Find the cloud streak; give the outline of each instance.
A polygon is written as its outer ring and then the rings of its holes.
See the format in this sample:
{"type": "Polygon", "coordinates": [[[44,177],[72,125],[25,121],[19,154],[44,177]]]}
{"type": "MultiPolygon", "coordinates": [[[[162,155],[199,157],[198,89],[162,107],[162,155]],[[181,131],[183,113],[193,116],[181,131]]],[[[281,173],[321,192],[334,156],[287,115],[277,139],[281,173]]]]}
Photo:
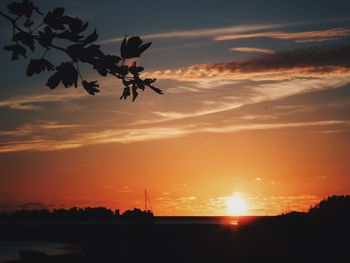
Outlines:
{"type": "Polygon", "coordinates": [[[349,75],[350,69],[350,45],[345,46],[328,48],[308,48],[277,52],[274,54],[264,56],[259,58],[241,61],[236,61],[228,63],[204,64],[194,65],[186,68],[182,68],[173,70],[159,71],[152,72],[147,74],[160,78],[191,81],[195,81],[208,79],[231,80],[283,80],[297,78],[310,78],[324,76],[325,74],[330,75],[349,75]]]}
{"type": "Polygon", "coordinates": [[[266,130],[290,128],[315,127],[332,127],[337,126],[346,127],[350,127],[350,120],[326,120],[324,121],[301,122],[287,123],[266,123],[225,125],[218,127],[218,125],[206,127],[189,125],[185,126],[171,127],[164,128],[160,127],[150,127],[134,129],[113,129],[103,130],[92,133],[76,133],[71,135],[71,139],[52,139],[50,134],[43,133],[38,138],[36,130],[32,132],[32,136],[26,139],[10,140],[0,143],[0,153],[16,152],[21,151],[52,151],[77,148],[85,146],[112,143],[130,143],[171,138],[181,137],[192,134],[205,132],[208,133],[228,133],[244,131],[259,130],[266,130]]]}
{"type": "Polygon", "coordinates": [[[240,52],[249,53],[257,53],[270,54],[274,54],[275,52],[273,50],[269,49],[261,48],[245,47],[233,47],[235,48],[231,48],[230,51],[240,52]]]}
{"type": "Polygon", "coordinates": [[[213,37],[215,41],[219,41],[238,40],[254,38],[269,38],[285,40],[294,40],[299,43],[310,42],[319,42],[338,38],[348,36],[350,35],[350,29],[339,27],[341,28],[334,28],[322,30],[309,31],[297,32],[276,32],[272,31],[266,32],[248,33],[240,34],[229,34],[217,36],[213,37]]]}
{"type": "MultiPolygon", "coordinates": [[[[264,30],[269,30],[294,25],[299,23],[281,24],[274,24],[258,24],[238,25],[225,27],[209,28],[202,29],[182,30],[167,32],[156,33],[143,35],[142,36],[143,39],[166,39],[187,38],[191,38],[210,37],[219,35],[224,34],[237,34],[247,32],[257,31],[264,30]]],[[[123,37],[117,37],[109,39],[103,40],[98,43],[102,44],[110,44],[121,41],[125,38],[123,37]]]]}

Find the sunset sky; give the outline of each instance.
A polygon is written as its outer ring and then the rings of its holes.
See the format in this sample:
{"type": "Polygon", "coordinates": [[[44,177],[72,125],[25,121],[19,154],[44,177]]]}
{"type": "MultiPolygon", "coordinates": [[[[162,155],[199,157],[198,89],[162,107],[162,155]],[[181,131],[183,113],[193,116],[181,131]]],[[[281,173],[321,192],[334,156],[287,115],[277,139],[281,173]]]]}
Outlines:
{"type": "MultiPolygon", "coordinates": [[[[144,76],[157,78],[156,85],[164,91],[164,95],[159,95],[149,90],[142,92],[135,102],[119,100],[122,90],[121,83],[113,77],[102,78],[88,68],[83,68],[83,73],[101,82],[101,92],[95,96],[88,95],[82,87],[66,89],[62,86],[52,91],[44,85],[51,72],[26,78],[26,66],[28,62],[23,59],[12,63],[9,52],[0,51],[0,210],[46,207],[51,209],[61,207],[105,206],[114,209],[143,208],[144,189],[147,189],[156,215],[227,215],[227,199],[234,194],[246,200],[250,215],[276,214],[289,210],[305,211],[325,196],[336,194],[350,194],[350,14],[350,1],[231,1],[105,1],[49,1],[33,1],[45,12],[57,6],[65,6],[67,14],[89,21],[89,33],[96,27],[103,51],[118,55],[123,36],[139,36],[154,43],[137,62],[146,68],[144,76]]],[[[9,22],[0,17],[0,46],[9,45],[12,32],[9,22]]],[[[47,56],[54,61],[60,59],[61,53],[52,50],[47,56]]],[[[0,10],[4,12],[9,1],[0,1],[0,10]]],[[[32,55],[41,56],[42,50],[32,55]]]]}

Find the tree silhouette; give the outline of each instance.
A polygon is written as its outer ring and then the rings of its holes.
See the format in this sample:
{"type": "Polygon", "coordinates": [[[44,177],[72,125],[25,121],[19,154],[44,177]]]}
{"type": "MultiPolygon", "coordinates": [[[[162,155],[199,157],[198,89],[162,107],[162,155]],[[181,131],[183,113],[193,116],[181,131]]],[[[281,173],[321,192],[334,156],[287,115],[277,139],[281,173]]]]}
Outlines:
{"type": "Polygon", "coordinates": [[[96,43],[98,36],[96,28],[91,34],[87,35],[83,33],[88,27],[88,22],[84,22],[79,18],[74,18],[65,14],[65,9],[61,7],[56,8],[44,14],[40,10],[32,1],[24,0],[21,2],[14,2],[6,6],[9,14],[0,12],[0,15],[9,21],[12,25],[12,44],[4,46],[4,50],[12,53],[12,60],[18,60],[20,57],[27,58],[28,48],[32,53],[38,46],[44,49],[41,58],[31,59],[28,65],[26,73],[28,77],[47,71],[53,71],[54,73],[47,81],[46,86],[54,90],[61,82],[65,88],[73,87],[77,88],[79,78],[83,87],[90,95],[94,95],[99,92],[99,83],[96,81],[89,81],[83,78],[79,68],[79,63],[85,63],[90,65],[102,76],[112,75],[122,81],[124,88],[120,99],[126,99],[132,95],[132,102],[137,98],[139,90],[151,89],[157,93],[163,94],[161,90],[152,85],[157,80],[149,78],[142,79],[139,74],[145,69],[133,62],[131,66],[125,65],[126,59],[133,59],[139,57],[147,49],[151,46],[151,43],[144,43],[139,36],[128,37],[130,38],[125,37],[121,45],[120,50],[121,56],[105,54],[96,43]],[[50,61],[45,58],[48,51],[54,49],[64,53],[69,57],[68,61],[63,61],[59,65],[55,65],[50,61]],[[33,16],[40,16],[41,22],[35,24],[33,16]],[[68,43],[64,46],[60,46],[56,43],[68,43]]]}

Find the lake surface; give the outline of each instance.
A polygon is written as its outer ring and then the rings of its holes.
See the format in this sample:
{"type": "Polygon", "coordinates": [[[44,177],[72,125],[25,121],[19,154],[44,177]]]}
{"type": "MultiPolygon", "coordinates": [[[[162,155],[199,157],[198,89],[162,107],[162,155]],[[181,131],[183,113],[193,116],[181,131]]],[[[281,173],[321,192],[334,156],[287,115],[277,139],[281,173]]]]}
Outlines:
{"type": "Polygon", "coordinates": [[[4,262],[12,260],[16,260],[20,259],[19,255],[19,251],[24,250],[35,251],[42,252],[48,255],[58,255],[70,253],[77,250],[76,249],[68,245],[60,243],[42,242],[29,242],[23,241],[25,242],[9,241],[0,241],[0,262],[4,262]]]}

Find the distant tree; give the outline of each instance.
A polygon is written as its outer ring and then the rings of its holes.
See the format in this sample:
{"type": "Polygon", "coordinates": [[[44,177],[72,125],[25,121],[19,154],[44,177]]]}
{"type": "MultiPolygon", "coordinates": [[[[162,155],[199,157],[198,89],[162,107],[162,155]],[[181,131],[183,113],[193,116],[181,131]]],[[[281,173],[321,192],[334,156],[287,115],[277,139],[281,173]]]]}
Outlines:
{"type": "Polygon", "coordinates": [[[79,68],[80,63],[88,64],[103,77],[111,75],[121,80],[124,88],[120,99],[125,99],[132,95],[132,102],[137,98],[139,90],[151,89],[157,93],[163,94],[161,90],[152,85],[157,80],[149,78],[142,79],[139,74],[145,69],[134,62],[131,66],[125,64],[125,60],[139,57],[147,49],[151,46],[151,43],[143,43],[140,37],[134,36],[129,38],[125,37],[120,48],[121,56],[106,54],[100,49],[100,45],[94,44],[98,40],[98,35],[96,29],[90,34],[86,36],[83,32],[88,28],[88,22],[84,22],[79,18],[69,16],[65,14],[65,9],[61,7],[56,8],[44,14],[40,10],[32,1],[24,0],[21,2],[14,2],[6,6],[9,14],[0,12],[0,16],[8,20],[12,26],[12,44],[4,46],[3,50],[11,52],[12,60],[18,60],[20,57],[27,58],[28,48],[32,53],[38,46],[44,49],[41,57],[34,59],[30,59],[26,72],[28,77],[47,71],[53,71],[54,73],[47,81],[46,85],[50,88],[55,89],[61,82],[65,88],[73,87],[77,88],[79,80],[84,88],[90,95],[94,95],[99,92],[99,84],[96,80],[92,81],[86,80],[82,75],[79,68]],[[46,55],[51,50],[57,50],[67,55],[69,61],[63,61],[59,64],[55,65],[51,61],[47,60],[46,55]],[[41,21],[37,23],[34,22],[34,15],[40,17],[41,21]],[[68,43],[64,46],[57,45],[58,43],[68,43]]]}
{"type": "Polygon", "coordinates": [[[144,211],[138,208],[134,208],[133,210],[127,210],[123,213],[121,217],[124,219],[133,221],[137,221],[152,220],[154,217],[153,213],[150,210],[144,211]]]}
{"type": "Polygon", "coordinates": [[[348,195],[333,195],[335,196],[330,196],[323,200],[317,205],[309,210],[309,213],[315,215],[336,216],[343,216],[350,217],[350,196],[348,195]]]}

